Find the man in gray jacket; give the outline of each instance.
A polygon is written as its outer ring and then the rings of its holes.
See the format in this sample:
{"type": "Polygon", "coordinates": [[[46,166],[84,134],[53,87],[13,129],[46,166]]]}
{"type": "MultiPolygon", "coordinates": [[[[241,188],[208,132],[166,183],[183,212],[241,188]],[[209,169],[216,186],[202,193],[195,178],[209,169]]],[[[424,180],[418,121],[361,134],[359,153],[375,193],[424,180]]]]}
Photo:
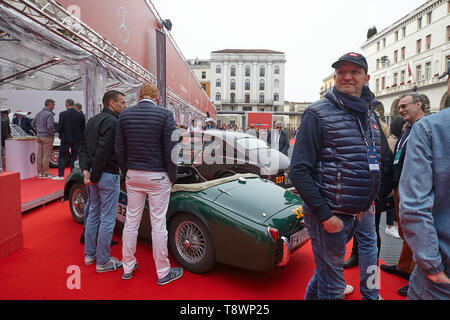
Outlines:
{"type": "Polygon", "coordinates": [[[37,139],[38,147],[37,164],[38,178],[42,179],[51,178],[54,176],[49,173],[49,162],[53,146],[54,136],[54,115],[53,111],[55,106],[55,101],[51,99],[47,99],[45,102],[45,106],[35,117],[32,122],[32,126],[37,133],[38,141],[37,139]]]}
{"type": "MultiPolygon", "coordinates": [[[[416,266],[410,278],[409,288],[407,296],[408,299],[441,300],[450,300],[450,204],[448,200],[450,185],[450,164],[448,153],[450,146],[450,108],[429,116],[421,119],[412,128],[404,164],[409,169],[402,171],[399,187],[400,199],[400,209],[399,214],[405,239],[410,246],[416,266]]],[[[439,78],[449,75],[450,69],[439,78]]],[[[448,79],[448,91],[450,94],[450,79],[448,79]]]]}

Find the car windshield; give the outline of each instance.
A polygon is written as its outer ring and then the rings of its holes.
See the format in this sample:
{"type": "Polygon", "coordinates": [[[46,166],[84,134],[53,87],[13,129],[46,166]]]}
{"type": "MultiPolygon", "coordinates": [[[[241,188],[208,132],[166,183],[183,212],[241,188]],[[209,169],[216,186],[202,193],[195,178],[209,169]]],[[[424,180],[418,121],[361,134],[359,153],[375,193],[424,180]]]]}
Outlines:
{"type": "Polygon", "coordinates": [[[261,149],[265,149],[269,148],[265,142],[256,138],[246,137],[244,138],[240,138],[236,140],[238,147],[241,147],[247,150],[261,149]]]}

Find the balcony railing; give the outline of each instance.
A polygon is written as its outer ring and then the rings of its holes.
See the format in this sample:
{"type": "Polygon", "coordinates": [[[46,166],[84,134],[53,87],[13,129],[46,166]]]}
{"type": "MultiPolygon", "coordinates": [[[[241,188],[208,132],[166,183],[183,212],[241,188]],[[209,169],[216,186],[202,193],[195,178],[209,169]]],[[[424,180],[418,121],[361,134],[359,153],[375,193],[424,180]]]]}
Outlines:
{"type": "Polygon", "coordinates": [[[409,81],[405,83],[400,83],[396,85],[395,84],[391,86],[381,90],[375,92],[375,95],[378,96],[386,95],[410,90],[415,86],[419,87],[418,88],[437,84],[446,82],[446,79],[442,79],[440,80],[436,77],[432,77],[434,78],[425,79],[418,81],[409,81]]]}

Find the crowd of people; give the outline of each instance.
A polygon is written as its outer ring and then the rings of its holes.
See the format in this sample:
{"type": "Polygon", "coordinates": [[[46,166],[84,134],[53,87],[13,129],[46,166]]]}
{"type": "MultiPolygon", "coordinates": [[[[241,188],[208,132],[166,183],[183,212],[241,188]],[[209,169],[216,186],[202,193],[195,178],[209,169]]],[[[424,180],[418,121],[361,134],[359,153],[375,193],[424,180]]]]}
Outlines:
{"type": "MultiPolygon", "coordinates": [[[[77,154],[78,146],[84,131],[86,120],[80,103],[76,103],[71,98],[65,101],[66,110],[61,112],[59,116],[58,122],[55,122],[55,114],[53,111],[55,107],[55,101],[52,99],[47,99],[44,103],[44,107],[36,115],[33,119],[30,119],[31,112],[22,112],[20,109],[14,112],[11,123],[9,121],[9,109],[2,110],[2,132],[1,137],[2,147],[5,146],[5,139],[12,138],[11,129],[11,124],[17,125],[23,130],[26,135],[37,137],[37,144],[38,148],[37,159],[37,170],[39,179],[64,180],[64,172],[66,165],[66,159],[70,151],[70,157],[71,169],[73,169],[74,163],[77,158],[77,154]],[[58,165],[58,175],[55,176],[49,173],[50,159],[52,153],[55,136],[55,132],[58,132],[60,141],[58,165]]],[[[4,157],[4,148],[2,148],[3,154],[4,157]]]]}
{"type": "MultiPolygon", "coordinates": [[[[399,293],[411,299],[450,299],[450,208],[447,199],[450,188],[450,168],[447,154],[450,144],[450,108],[426,117],[423,97],[414,91],[399,97],[399,117],[393,119],[389,127],[379,120],[375,110],[379,104],[368,85],[370,79],[366,57],[352,51],[339,58],[332,66],[335,70],[335,86],[326,93],[325,97],[306,108],[299,130],[284,130],[282,122],[276,121],[274,130],[261,130],[251,127],[245,132],[265,140],[272,147],[287,155],[290,137],[296,134],[289,175],[303,202],[304,221],[309,231],[315,266],[314,274],[308,284],[305,299],[341,299],[354,288],[346,284],[343,269],[359,266],[361,295],[364,300],[383,300],[380,294],[379,269],[410,280],[408,286],[399,289],[399,293]],[[403,239],[403,248],[397,264],[379,266],[380,240],[379,227],[381,212],[386,212],[387,226],[386,233],[403,239]],[[351,257],[345,262],[346,245],[353,238],[351,257]]],[[[77,156],[87,186],[88,202],[85,208],[85,228],[83,235],[85,265],[96,264],[96,273],[123,270],[122,279],[130,281],[138,267],[135,244],[147,195],[151,213],[152,243],[158,285],[165,285],[183,276],[183,268],[172,268],[168,258],[166,216],[171,187],[176,180],[176,166],[171,157],[172,150],[178,142],[170,138],[177,127],[190,131],[216,129],[215,121],[208,116],[200,129],[194,119],[189,127],[176,126],[173,115],[168,109],[158,107],[159,91],[153,84],[147,83],[140,88],[138,105],[126,109],[125,94],[114,90],[106,92],[103,98],[103,110],[87,122],[72,99],[66,101],[66,110],[59,115],[59,130],[61,141],[58,176],[52,179],[63,180],[67,150],[71,149],[71,168],[77,156]],[[122,240],[122,260],[111,256],[111,247],[121,181],[120,171],[125,181],[128,199],[126,217],[122,240]]],[[[38,168],[39,178],[48,178],[48,159],[54,137],[54,101],[49,99],[30,125],[21,118],[18,123],[25,128],[36,131],[39,145],[38,168]]],[[[223,124],[219,129],[244,132],[243,128],[223,124]]],[[[448,76],[448,85],[450,93],[450,69],[440,77],[448,76]]]]}

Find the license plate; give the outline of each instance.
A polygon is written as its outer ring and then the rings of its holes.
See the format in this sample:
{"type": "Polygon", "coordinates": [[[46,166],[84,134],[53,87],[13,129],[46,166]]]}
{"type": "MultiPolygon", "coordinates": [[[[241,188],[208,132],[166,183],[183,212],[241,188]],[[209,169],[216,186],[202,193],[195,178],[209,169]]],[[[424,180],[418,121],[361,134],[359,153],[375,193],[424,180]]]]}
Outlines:
{"type": "Polygon", "coordinates": [[[310,237],[309,238],[309,233],[307,228],[305,228],[294,234],[290,237],[290,241],[289,248],[292,249],[302,244],[307,241],[310,237]]]}
{"type": "Polygon", "coordinates": [[[275,177],[275,183],[278,184],[285,184],[286,178],[284,175],[283,176],[279,176],[275,177]]]}

